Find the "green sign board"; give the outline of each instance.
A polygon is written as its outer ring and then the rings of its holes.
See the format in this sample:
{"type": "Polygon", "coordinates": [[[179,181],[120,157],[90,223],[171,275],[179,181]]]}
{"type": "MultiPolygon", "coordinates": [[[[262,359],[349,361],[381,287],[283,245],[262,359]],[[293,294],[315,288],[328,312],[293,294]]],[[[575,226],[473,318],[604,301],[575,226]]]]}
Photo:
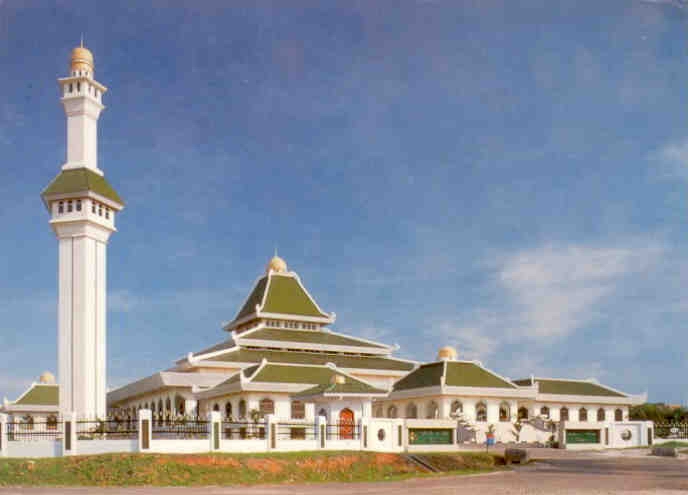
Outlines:
{"type": "Polygon", "coordinates": [[[415,445],[446,444],[452,444],[453,430],[451,429],[421,429],[415,428],[413,429],[409,429],[409,443],[415,445]]]}
{"type": "Polygon", "coordinates": [[[600,444],[600,430],[572,430],[566,429],[566,444],[600,444]]]}

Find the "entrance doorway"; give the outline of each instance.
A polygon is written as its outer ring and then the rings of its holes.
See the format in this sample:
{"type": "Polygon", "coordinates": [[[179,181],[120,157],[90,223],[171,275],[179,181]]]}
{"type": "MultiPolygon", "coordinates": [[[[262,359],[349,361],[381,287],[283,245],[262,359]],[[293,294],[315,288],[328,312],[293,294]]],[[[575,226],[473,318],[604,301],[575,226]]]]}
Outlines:
{"type": "Polygon", "coordinates": [[[339,439],[354,439],[354,412],[347,408],[340,411],[339,418],[339,439]]]}

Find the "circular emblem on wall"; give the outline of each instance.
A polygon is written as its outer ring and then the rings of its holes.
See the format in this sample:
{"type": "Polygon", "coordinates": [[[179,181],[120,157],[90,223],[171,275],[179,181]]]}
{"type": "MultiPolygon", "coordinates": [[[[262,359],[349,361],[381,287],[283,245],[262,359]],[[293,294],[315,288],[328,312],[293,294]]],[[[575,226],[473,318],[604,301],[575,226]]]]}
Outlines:
{"type": "Polygon", "coordinates": [[[632,438],[632,434],[631,430],[627,429],[621,433],[621,436],[622,440],[627,441],[628,441],[632,438]]]}
{"type": "Polygon", "coordinates": [[[384,429],[379,429],[377,435],[379,441],[384,441],[386,434],[384,429]]]}
{"type": "Polygon", "coordinates": [[[673,427],[670,429],[670,433],[674,435],[678,434],[679,432],[679,428],[675,427],[673,427]]]}

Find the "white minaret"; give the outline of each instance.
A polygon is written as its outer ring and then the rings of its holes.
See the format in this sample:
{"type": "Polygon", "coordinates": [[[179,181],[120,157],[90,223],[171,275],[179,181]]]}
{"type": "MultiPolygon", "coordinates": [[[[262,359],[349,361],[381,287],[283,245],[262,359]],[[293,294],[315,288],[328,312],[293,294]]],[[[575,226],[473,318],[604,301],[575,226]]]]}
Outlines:
{"type": "Polygon", "coordinates": [[[61,100],[67,117],[67,157],[60,173],[42,193],[42,198],[51,215],[50,224],[58,239],[59,246],[58,293],[58,380],[60,387],[60,413],[76,412],[81,418],[104,418],[106,413],[106,259],[108,238],[115,229],[115,214],[124,207],[123,201],[106,181],[97,163],[97,124],[100,113],[103,109],[102,96],[107,89],[93,79],[94,73],[93,55],[82,45],[72,51],[69,77],[58,79],[62,96],[61,100]]]}

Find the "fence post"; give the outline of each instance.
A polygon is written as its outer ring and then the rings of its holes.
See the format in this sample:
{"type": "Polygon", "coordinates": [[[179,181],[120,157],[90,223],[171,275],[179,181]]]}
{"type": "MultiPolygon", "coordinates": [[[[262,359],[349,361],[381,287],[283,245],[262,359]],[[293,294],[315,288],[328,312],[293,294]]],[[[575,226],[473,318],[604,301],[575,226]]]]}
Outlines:
{"type": "Polygon", "coordinates": [[[327,418],[324,416],[318,416],[316,424],[317,426],[317,435],[319,448],[326,449],[327,431],[327,418]]]}
{"type": "Polygon", "coordinates": [[[0,457],[6,457],[8,449],[7,426],[7,421],[8,417],[5,413],[0,413],[0,457]]]}
{"type": "Polygon", "coordinates": [[[138,448],[139,452],[146,452],[150,451],[152,439],[152,415],[150,409],[142,409],[138,411],[138,448]]]}
{"type": "Polygon", "coordinates": [[[65,413],[63,425],[63,447],[62,456],[68,456],[75,455],[77,452],[77,417],[76,412],[65,413]]]}
{"type": "Polygon", "coordinates": [[[220,450],[221,442],[221,413],[218,411],[211,411],[209,417],[209,427],[210,451],[212,452],[220,450]]]}
{"type": "Polygon", "coordinates": [[[369,418],[362,418],[359,422],[359,427],[361,447],[362,450],[366,450],[368,447],[368,436],[369,422],[369,418]]]}
{"type": "Polygon", "coordinates": [[[273,414],[269,414],[265,416],[265,430],[266,444],[267,452],[276,448],[276,419],[273,414]]]}

